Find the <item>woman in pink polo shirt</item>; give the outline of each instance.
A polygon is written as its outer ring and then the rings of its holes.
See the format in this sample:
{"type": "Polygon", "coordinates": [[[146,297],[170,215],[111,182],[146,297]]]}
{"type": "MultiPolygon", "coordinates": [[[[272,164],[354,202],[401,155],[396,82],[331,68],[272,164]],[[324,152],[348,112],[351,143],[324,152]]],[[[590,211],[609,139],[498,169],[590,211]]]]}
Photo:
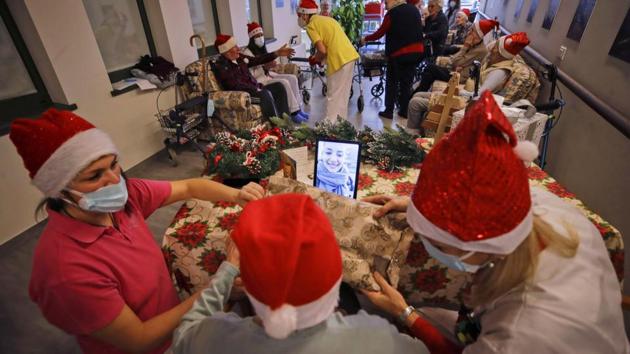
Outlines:
{"type": "Polygon", "coordinates": [[[141,352],[162,353],[169,347],[172,332],[197,297],[197,293],[181,303],[178,298],[162,255],[145,221],[159,207],[190,198],[214,201],[226,200],[243,204],[263,197],[264,191],[261,186],[251,183],[239,190],[202,178],[169,182],[125,178],[118,163],[118,152],[108,135],[72,112],[50,110],[37,119],[16,119],[11,126],[10,137],[28,170],[33,183],[46,197],[48,222],[35,250],[29,291],[31,299],[36,302],[49,322],[75,336],[84,352],[93,353],[141,352]]]}

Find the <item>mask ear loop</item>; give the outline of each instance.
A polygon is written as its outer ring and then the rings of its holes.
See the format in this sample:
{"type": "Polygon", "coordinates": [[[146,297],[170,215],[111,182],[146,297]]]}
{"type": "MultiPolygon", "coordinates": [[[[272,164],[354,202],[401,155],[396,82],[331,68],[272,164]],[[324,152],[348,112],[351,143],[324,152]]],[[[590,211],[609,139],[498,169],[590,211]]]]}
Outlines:
{"type": "Polygon", "coordinates": [[[459,260],[463,261],[464,260],[471,257],[472,255],[476,253],[475,251],[471,251],[466,254],[460,257],[459,256],[459,260]]]}

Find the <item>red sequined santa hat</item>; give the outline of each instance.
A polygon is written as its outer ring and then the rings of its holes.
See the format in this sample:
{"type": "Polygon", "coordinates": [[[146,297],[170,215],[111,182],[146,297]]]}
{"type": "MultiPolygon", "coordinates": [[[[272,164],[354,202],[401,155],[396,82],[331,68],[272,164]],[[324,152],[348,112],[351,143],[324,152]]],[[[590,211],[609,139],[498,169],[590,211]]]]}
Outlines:
{"type": "Polygon", "coordinates": [[[532,228],[531,200],[527,173],[523,160],[532,161],[537,155],[537,148],[532,142],[519,142],[511,125],[502,112],[489,91],[485,91],[478,102],[472,106],[456,129],[434,146],[424,161],[407,213],[407,219],[412,228],[424,237],[464,250],[504,255],[511,253],[529,234],[532,228]]]}
{"type": "Polygon", "coordinates": [[[240,270],[246,292],[257,314],[262,320],[266,333],[272,337],[280,339],[285,338],[295,330],[311,327],[326,320],[333,312],[338,302],[339,288],[342,276],[342,266],[340,250],[331,225],[326,216],[307,194],[281,194],[248,203],[241,214],[231,236],[240,253],[240,270]]]}
{"type": "MultiPolygon", "coordinates": [[[[470,10],[465,8],[466,9],[462,9],[461,12],[463,12],[466,16],[470,16],[470,12],[471,14],[470,10]]],[[[498,27],[498,22],[497,25],[498,27]]]]}
{"type": "Polygon", "coordinates": [[[518,32],[509,35],[503,36],[499,39],[499,45],[498,49],[500,54],[507,59],[511,59],[527,46],[530,42],[525,32],[518,32]]]}
{"type": "Polygon", "coordinates": [[[318,6],[314,0],[301,0],[298,8],[297,11],[298,14],[317,14],[318,12],[318,6]]]}
{"type": "Polygon", "coordinates": [[[489,19],[484,19],[474,23],[474,26],[475,30],[479,37],[483,39],[485,35],[492,31],[495,27],[498,31],[500,23],[497,21],[489,19]]]}
{"type": "Polygon", "coordinates": [[[9,136],[21,157],[34,185],[47,197],[59,197],[60,193],[75,176],[92,162],[103,156],[110,154],[118,154],[116,147],[108,135],[77,115],[69,111],[59,111],[55,109],[49,109],[40,117],[36,119],[17,118],[12,122],[9,136]]]}
{"type": "Polygon", "coordinates": [[[222,54],[228,51],[237,45],[236,40],[231,36],[222,34],[218,34],[214,44],[218,52],[222,54]]]}
{"type": "Polygon", "coordinates": [[[263,34],[263,29],[261,26],[261,25],[256,22],[252,22],[252,23],[247,24],[249,38],[251,38],[259,34],[263,34]]]}

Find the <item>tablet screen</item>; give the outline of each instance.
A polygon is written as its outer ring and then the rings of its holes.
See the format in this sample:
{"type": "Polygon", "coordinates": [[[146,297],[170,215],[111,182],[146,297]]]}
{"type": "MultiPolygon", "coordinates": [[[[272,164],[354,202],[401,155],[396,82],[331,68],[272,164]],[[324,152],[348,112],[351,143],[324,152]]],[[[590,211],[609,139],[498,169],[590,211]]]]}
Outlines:
{"type": "Polygon", "coordinates": [[[350,198],[356,198],[360,163],[360,144],[357,142],[318,139],[316,146],[316,156],[314,178],[314,186],[329,192],[335,193],[350,198]]]}

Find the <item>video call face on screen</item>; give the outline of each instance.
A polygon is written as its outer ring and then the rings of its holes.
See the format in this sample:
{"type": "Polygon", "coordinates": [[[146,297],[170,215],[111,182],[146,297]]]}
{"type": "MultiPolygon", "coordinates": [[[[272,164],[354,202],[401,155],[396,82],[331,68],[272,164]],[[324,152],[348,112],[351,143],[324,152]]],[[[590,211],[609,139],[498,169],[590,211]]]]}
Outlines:
{"type": "Polygon", "coordinates": [[[314,185],[323,190],[341,195],[345,197],[356,198],[360,163],[360,144],[356,142],[345,142],[325,140],[318,140],[316,147],[316,158],[314,178],[314,185]]]}

